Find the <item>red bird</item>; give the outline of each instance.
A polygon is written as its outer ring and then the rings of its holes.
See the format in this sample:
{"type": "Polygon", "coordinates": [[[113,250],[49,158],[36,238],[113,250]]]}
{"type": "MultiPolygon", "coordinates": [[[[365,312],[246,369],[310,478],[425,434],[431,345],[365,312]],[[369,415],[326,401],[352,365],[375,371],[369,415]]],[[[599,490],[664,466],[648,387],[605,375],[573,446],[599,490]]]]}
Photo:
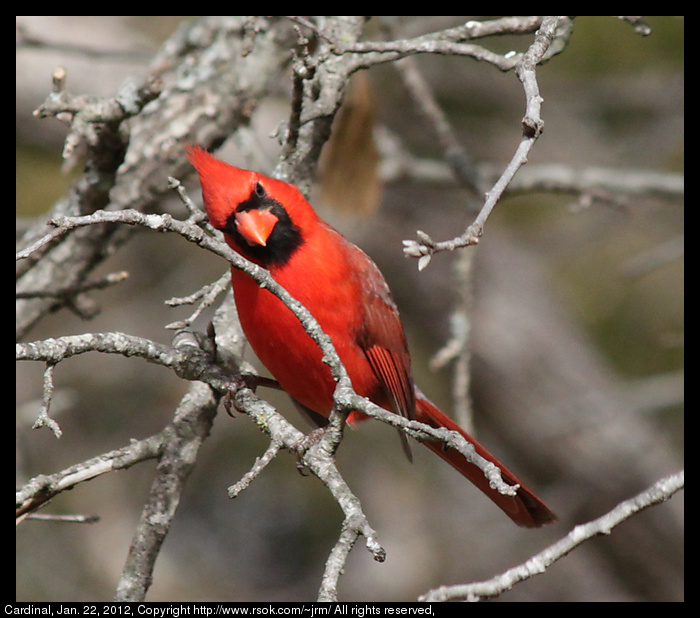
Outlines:
{"type": "MultiPolygon", "coordinates": [[[[556,520],[555,514],[490,453],[436,407],[420,391],[413,382],[409,352],[399,315],[383,276],[373,261],[360,249],[321,219],[295,186],[261,174],[230,166],[196,146],[188,148],[188,158],[199,174],[206,211],[213,227],[222,231],[229,246],[253,262],[269,270],[274,279],[311,312],[334,345],[348,373],[355,391],[383,408],[434,427],[457,431],[473,444],[479,454],[499,467],[506,483],[521,485],[514,497],[506,496],[491,488],[482,471],[454,449],[446,449],[441,442],[423,443],[477,486],[518,525],[534,528],[556,520]]],[[[232,267],[232,286],[241,326],[254,352],[283,388],[316,423],[323,426],[332,409],[335,383],[318,347],[291,312],[273,293],[261,288],[244,272],[232,267]]],[[[350,425],[368,417],[356,410],[347,417],[350,425]]]]}

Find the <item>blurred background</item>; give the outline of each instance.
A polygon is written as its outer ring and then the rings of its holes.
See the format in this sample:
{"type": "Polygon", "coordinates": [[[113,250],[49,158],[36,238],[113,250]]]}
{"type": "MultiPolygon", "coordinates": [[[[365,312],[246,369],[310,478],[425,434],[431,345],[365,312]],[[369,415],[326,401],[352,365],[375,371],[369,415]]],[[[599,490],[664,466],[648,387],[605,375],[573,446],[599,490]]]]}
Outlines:
{"type": "MultiPolygon", "coordinates": [[[[447,465],[416,445],[413,465],[406,462],[393,430],[373,422],[348,432],[338,454],[339,468],[358,496],[389,557],[378,565],[359,542],[339,586],[342,601],[413,600],[432,586],[483,580],[519,563],[562,537],[573,525],[595,518],[683,465],[683,195],[597,192],[589,202],[577,195],[543,192],[509,195],[498,204],[472,257],[472,292],[464,292],[461,254],[441,253],[419,274],[416,261],[403,258],[401,242],[422,229],[439,241],[459,235],[473,218],[480,199],[451,180],[434,133],[411,103],[397,70],[389,63],[366,71],[354,86],[362,113],[360,146],[368,167],[349,183],[332,176],[338,165],[326,154],[324,183],[311,198],[321,214],[374,258],[390,284],[408,332],[417,383],[445,412],[452,412],[452,365],[434,372],[429,361],[450,338],[450,316],[464,295],[468,298],[475,431],[479,439],[548,503],[562,521],[541,530],[521,530],[447,465]],[[436,163],[437,174],[418,178],[396,173],[383,183],[396,144],[403,156],[436,163]],[[368,188],[347,204],[361,181],[368,188]]],[[[148,600],[315,600],[326,558],[340,531],[341,512],[317,478],[299,476],[293,456],[282,453],[240,497],[229,501],[226,492],[267,448],[266,439],[246,417],[218,414],[158,560],[148,600]]],[[[611,17],[577,17],[568,48],[538,70],[545,128],[522,171],[549,164],[620,171],[620,177],[648,180],[652,173],[684,173],[684,21],[677,17],[648,17],[653,34],[641,38],[628,24],[611,17]]],[[[70,92],[110,97],[130,74],[143,70],[158,47],[187,17],[19,17],[16,71],[16,192],[20,230],[43,216],[70,185],[71,175],[62,173],[61,149],[67,128],[55,119],[39,120],[31,115],[50,91],[53,68],[66,67],[70,92]]],[[[58,364],[53,414],[64,432],[59,441],[46,429],[31,431],[41,401],[43,365],[27,363],[17,365],[17,485],[153,434],[168,423],[187,385],[166,370],[139,360],[92,353],[58,364]]],[[[58,496],[44,512],[99,515],[96,525],[26,521],[16,531],[17,600],[111,600],[156,466],[150,462],[91,481],[58,496]]],[[[683,599],[683,496],[642,513],[604,538],[591,540],[546,572],[505,594],[502,600],[619,601],[678,601],[683,599]]],[[[63,310],[40,322],[26,340],[89,332],[118,331],[171,343],[164,325],[187,316],[191,309],[165,307],[166,298],[189,295],[224,272],[223,262],[174,236],[142,231],[94,274],[128,270],[128,281],[93,295],[103,310],[88,323],[63,310]]],[[[424,55],[413,58],[452,124],[459,142],[478,164],[503,169],[519,143],[525,96],[516,76],[466,58],[424,55]]],[[[257,110],[252,121],[262,158],[273,168],[279,147],[269,136],[288,116],[290,79],[257,110]]],[[[456,26],[470,17],[399,18],[395,28],[405,37],[456,26]]],[[[526,50],[532,36],[480,41],[493,51],[526,50]]],[[[308,429],[284,396],[269,392],[269,399],[300,428],[308,429]]],[[[228,143],[217,156],[241,164],[235,145],[228,143]]],[[[200,203],[198,183],[187,178],[191,196],[200,203]]],[[[378,38],[378,25],[368,22],[366,38],[378,38]]],[[[168,210],[184,217],[182,206],[173,198],[168,210]]],[[[204,331],[211,312],[197,323],[204,331]]]]}

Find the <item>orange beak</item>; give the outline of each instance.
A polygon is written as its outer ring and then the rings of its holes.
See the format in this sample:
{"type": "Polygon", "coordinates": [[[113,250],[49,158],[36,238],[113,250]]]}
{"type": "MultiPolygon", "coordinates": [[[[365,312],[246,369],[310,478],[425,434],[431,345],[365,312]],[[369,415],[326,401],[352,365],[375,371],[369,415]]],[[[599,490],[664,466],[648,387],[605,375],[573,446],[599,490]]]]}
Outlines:
{"type": "Polygon", "coordinates": [[[236,226],[239,232],[245,239],[249,245],[256,245],[266,246],[269,237],[279,218],[268,210],[249,210],[237,212],[235,216],[236,226]]]}

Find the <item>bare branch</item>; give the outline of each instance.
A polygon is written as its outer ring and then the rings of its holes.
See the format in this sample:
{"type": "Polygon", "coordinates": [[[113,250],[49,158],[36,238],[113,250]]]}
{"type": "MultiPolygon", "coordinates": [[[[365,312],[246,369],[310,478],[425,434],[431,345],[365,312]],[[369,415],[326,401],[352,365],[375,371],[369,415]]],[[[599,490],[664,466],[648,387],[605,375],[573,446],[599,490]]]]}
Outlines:
{"type": "Polygon", "coordinates": [[[445,586],[432,590],[421,596],[419,600],[429,602],[460,601],[475,601],[498,596],[518,583],[542,573],[555,562],[566,555],[586,540],[599,535],[609,535],[615,527],[635,514],[647,508],[661,503],[669,499],[678,491],[684,488],[684,471],[660,480],[636,496],[619,504],[606,514],[592,521],[575,527],[566,537],[529,559],[524,563],[486,581],[454,586],[445,586]]]}
{"type": "Polygon", "coordinates": [[[454,55],[471,57],[492,64],[501,70],[508,71],[515,67],[521,58],[521,54],[511,53],[500,55],[481,46],[464,42],[474,39],[497,35],[533,33],[540,25],[543,17],[532,17],[512,17],[486,21],[469,21],[461,26],[409,39],[380,42],[370,41],[350,44],[336,41],[333,46],[334,52],[340,54],[352,53],[356,55],[355,61],[358,67],[367,67],[377,64],[396,60],[410,55],[422,53],[454,55]]]}
{"type": "MultiPolygon", "coordinates": [[[[359,501],[342,477],[336,466],[334,458],[335,451],[342,436],[344,418],[333,412],[328,426],[315,435],[308,446],[304,435],[295,428],[266,402],[257,398],[248,388],[241,388],[234,394],[234,401],[237,409],[249,415],[264,432],[285,449],[298,453],[301,445],[300,460],[304,467],[320,479],[330,491],[344,512],[344,521],[340,539],[332,551],[326,564],[326,568],[319,593],[319,600],[330,600],[337,597],[337,582],[351,548],[360,536],[364,536],[367,549],[377,561],[384,561],[385,552],[378,540],[376,531],[371,527],[359,501]]],[[[247,482],[247,476],[229,491],[236,495],[247,482]]],[[[276,445],[270,445],[265,457],[274,456],[278,449],[276,445]]]]}
{"type": "Polygon", "coordinates": [[[115,601],[143,601],[152,581],[153,569],[162,544],[168,532],[180,500],[185,483],[195,465],[200,447],[209,434],[220,401],[207,386],[194,381],[180,403],[173,422],[162,434],[163,439],[156,474],[139,523],[136,530],[115,596],[115,601]]]}
{"type": "Polygon", "coordinates": [[[16,494],[16,520],[18,524],[31,513],[43,506],[61,492],[72,488],[78,484],[92,479],[115,470],[124,469],[142,461],[158,457],[163,444],[163,432],[148,438],[133,442],[128,446],[104,454],[72,466],[54,474],[37,476],[26,483],[16,494]]]}
{"type": "Polygon", "coordinates": [[[201,299],[200,303],[196,309],[188,318],[166,325],[166,329],[176,330],[189,328],[205,309],[212,305],[220,295],[226,291],[230,286],[231,279],[230,270],[227,270],[218,280],[205,286],[193,294],[182,298],[172,298],[165,301],[168,306],[174,307],[193,303],[201,299]]]}
{"type": "Polygon", "coordinates": [[[462,235],[448,241],[436,242],[426,232],[418,231],[418,241],[408,240],[403,241],[405,255],[419,258],[419,270],[426,268],[433,254],[440,251],[451,250],[477,244],[483,232],[484,224],[502,195],[521,166],[526,163],[529,152],[542,131],[544,124],[540,116],[540,107],[543,100],[539,93],[535,70],[538,63],[542,61],[555,36],[561,17],[545,17],[531,46],[516,66],[516,73],[524,88],[526,97],[526,112],[522,121],[523,133],[520,144],[510,162],[492,188],[487,192],[485,202],[475,220],[462,235]]]}
{"type": "Polygon", "coordinates": [[[48,362],[44,373],[43,396],[42,404],[39,415],[32,428],[35,429],[45,426],[51,430],[56,438],[60,438],[63,433],[56,421],[50,418],[48,414],[52,396],[54,391],[53,374],[55,363],[48,362]]]}
{"type": "Polygon", "coordinates": [[[249,472],[248,472],[236,483],[227,489],[229,498],[235,498],[243,491],[249,487],[251,483],[267,466],[275,457],[283,445],[277,442],[273,436],[268,448],[262,457],[256,459],[254,465],[249,472]]]}
{"type": "MultiPolygon", "coordinates": [[[[684,174],[641,169],[630,169],[610,167],[578,166],[559,163],[528,164],[520,169],[507,188],[503,195],[539,192],[572,194],[577,195],[594,192],[599,195],[605,193],[626,196],[646,195],[672,201],[681,200],[684,196],[684,174]]],[[[409,180],[413,182],[453,186],[455,177],[453,167],[441,160],[420,158],[412,155],[397,136],[383,129],[378,132],[379,138],[378,143],[382,152],[382,180],[388,183],[409,180]]],[[[479,162],[476,175],[485,182],[493,184],[502,173],[502,168],[493,163],[479,162]]]]}

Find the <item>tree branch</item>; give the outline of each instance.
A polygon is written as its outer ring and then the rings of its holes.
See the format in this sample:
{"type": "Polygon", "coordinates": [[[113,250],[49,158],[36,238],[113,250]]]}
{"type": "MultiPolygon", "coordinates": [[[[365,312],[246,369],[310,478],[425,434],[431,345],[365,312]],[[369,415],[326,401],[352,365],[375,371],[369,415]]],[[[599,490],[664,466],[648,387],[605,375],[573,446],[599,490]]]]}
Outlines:
{"type": "Polygon", "coordinates": [[[42,475],[35,477],[26,483],[16,494],[16,523],[18,524],[31,513],[42,507],[61,492],[72,488],[78,484],[92,479],[112,471],[128,468],[137,463],[158,457],[162,447],[166,428],[161,432],[145,439],[133,442],[128,446],[101,455],[72,466],[56,473],[49,475],[42,475]]]}
{"type": "Polygon", "coordinates": [[[175,414],[174,422],[163,431],[163,439],[156,474],[133,539],[116,593],[115,601],[143,601],[152,582],[152,573],[163,542],[168,532],[178,506],[185,483],[195,465],[200,447],[209,434],[220,401],[206,385],[197,382],[193,382],[175,414]]]}
{"type": "Polygon", "coordinates": [[[495,597],[510,589],[516,584],[542,573],[555,562],[569,553],[585,541],[599,535],[609,535],[615,527],[640,511],[668,500],[678,491],[684,488],[684,472],[682,471],[658,481],[653,485],[633,498],[622,502],[606,514],[592,521],[577,526],[565,537],[520,565],[512,568],[489,580],[468,584],[452,586],[441,586],[419,597],[419,601],[432,602],[459,601],[478,601],[486,598],[495,597]]]}
{"type": "Polygon", "coordinates": [[[543,100],[539,93],[535,70],[538,63],[542,61],[556,34],[560,21],[566,18],[553,16],[544,18],[532,44],[516,66],[516,73],[524,88],[526,97],[526,112],[522,122],[523,132],[520,144],[510,162],[494,185],[486,194],[486,199],[477,217],[463,234],[451,240],[436,242],[426,232],[417,231],[419,241],[407,240],[403,242],[405,255],[419,258],[419,270],[426,268],[435,252],[476,245],[479,241],[486,221],[493,209],[521,166],[526,163],[529,152],[542,131],[544,124],[540,116],[540,108],[543,100]]]}

